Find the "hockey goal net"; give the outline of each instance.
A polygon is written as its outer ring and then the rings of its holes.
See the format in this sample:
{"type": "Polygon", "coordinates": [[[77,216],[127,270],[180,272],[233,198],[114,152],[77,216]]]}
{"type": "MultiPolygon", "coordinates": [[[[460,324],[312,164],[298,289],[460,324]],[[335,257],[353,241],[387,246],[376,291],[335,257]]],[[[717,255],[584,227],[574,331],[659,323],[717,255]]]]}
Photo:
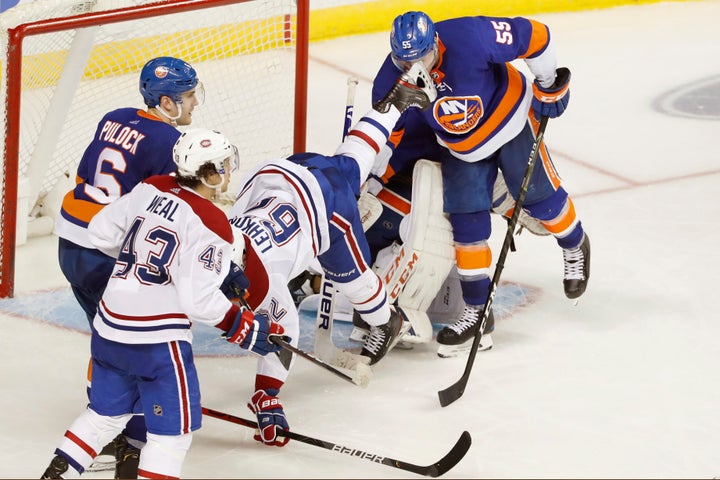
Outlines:
{"type": "Polygon", "coordinates": [[[214,128],[226,134],[240,148],[243,164],[247,167],[263,158],[285,156],[304,149],[307,81],[308,0],[178,0],[154,2],[147,0],[37,0],[12,8],[0,15],[0,42],[2,49],[2,95],[6,112],[1,119],[3,136],[2,201],[0,237],[0,297],[14,296],[14,259],[16,246],[25,242],[27,236],[50,234],[64,194],[72,188],[80,158],[103,114],[120,107],[144,107],[138,88],[139,72],[146,61],[157,56],[174,56],[192,63],[205,87],[206,101],[193,113],[193,125],[214,128]]]}

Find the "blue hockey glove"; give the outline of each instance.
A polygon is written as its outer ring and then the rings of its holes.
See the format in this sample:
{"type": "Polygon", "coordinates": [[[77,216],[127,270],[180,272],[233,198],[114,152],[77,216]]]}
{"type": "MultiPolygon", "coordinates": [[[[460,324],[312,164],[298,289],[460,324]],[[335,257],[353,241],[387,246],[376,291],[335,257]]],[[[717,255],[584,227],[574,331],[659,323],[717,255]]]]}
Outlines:
{"type": "Polygon", "coordinates": [[[281,337],[284,332],[283,328],[279,323],[269,320],[266,315],[259,313],[255,313],[244,307],[239,307],[232,324],[224,336],[231,343],[238,345],[242,348],[253,352],[263,356],[267,354],[281,350],[280,346],[272,342],[271,338],[274,336],[281,337]]]}
{"type": "Polygon", "coordinates": [[[561,67],[556,70],[556,75],[555,82],[548,88],[541,87],[536,79],[533,84],[533,92],[532,107],[536,118],[539,119],[544,116],[551,118],[555,118],[559,116],[564,112],[568,105],[570,96],[569,85],[571,74],[569,68],[561,67]]]}
{"type": "Polygon", "coordinates": [[[250,283],[243,271],[241,267],[234,262],[231,261],[230,269],[228,274],[223,281],[220,287],[220,289],[225,296],[229,299],[238,298],[242,296],[244,291],[248,288],[250,283]]]}
{"type": "Polygon", "coordinates": [[[254,435],[254,439],[267,445],[273,445],[282,447],[288,443],[289,437],[281,437],[277,435],[278,431],[289,431],[289,426],[285,417],[282,405],[277,397],[277,390],[269,389],[268,391],[262,390],[257,390],[253,395],[250,402],[248,403],[248,407],[257,417],[258,429],[254,435]]]}

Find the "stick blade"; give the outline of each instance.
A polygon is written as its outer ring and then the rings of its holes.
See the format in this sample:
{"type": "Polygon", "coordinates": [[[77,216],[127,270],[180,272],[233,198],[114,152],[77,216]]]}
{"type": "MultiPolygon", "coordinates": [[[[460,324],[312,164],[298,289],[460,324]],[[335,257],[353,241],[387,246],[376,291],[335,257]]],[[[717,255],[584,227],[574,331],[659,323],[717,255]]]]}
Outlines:
{"type": "Polygon", "coordinates": [[[436,463],[431,466],[427,476],[434,477],[432,478],[438,477],[446,473],[458,464],[464,457],[468,451],[472,443],[472,439],[470,434],[468,431],[464,431],[454,446],[446,456],[436,463]]]}
{"type": "Polygon", "coordinates": [[[443,390],[438,391],[438,395],[441,406],[445,407],[457,400],[463,395],[467,381],[464,376],[461,379],[452,385],[443,390]]]}

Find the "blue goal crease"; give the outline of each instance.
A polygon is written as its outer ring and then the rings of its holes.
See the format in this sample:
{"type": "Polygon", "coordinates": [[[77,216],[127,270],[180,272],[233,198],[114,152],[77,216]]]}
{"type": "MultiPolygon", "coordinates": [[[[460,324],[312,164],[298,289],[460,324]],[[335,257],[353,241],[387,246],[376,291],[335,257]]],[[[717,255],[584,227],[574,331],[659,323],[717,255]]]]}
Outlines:
{"type": "MultiPolygon", "coordinates": [[[[84,312],[78,304],[70,288],[41,291],[6,299],[0,299],[0,312],[50,324],[86,335],[91,332],[84,312]]],[[[196,322],[192,325],[193,337],[193,350],[196,357],[243,356],[248,354],[221,338],[219,330],[214,327],[196,322]]],[[[508,317],[516,309],[530,302],[536,293],[534,288],[513,283],[500,283],[493,304],[496,321],[508,317]]],[[[299,340],[299,348],[307,352],[312,352],[314,347],[314,329],[316,312],[312,310],[299,310],[301,336],[299,340]]],[[[353,327],[351,322],[336,320],[333,324],[333,342],[341,349],[358,349],[359,344],[348,340],[353,327]]],[[[435,334],[442,328],[444,324],[433,324],[435,334]]]]}

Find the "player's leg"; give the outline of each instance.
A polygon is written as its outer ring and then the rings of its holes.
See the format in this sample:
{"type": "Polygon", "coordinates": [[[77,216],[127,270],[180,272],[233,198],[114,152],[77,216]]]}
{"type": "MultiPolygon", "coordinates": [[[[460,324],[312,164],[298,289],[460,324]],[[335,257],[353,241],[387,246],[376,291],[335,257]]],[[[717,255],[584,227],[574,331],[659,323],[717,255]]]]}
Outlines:
{"type": "MultiPolygon", "coordinates": [[[[464,162],[448,155],[442,162],[444,197],[444,207],[449,216],[452,227],[457,267],[465,306],[462,314],[451,324],[442,329],[436,337],[439,344],[438,354],[442,357],[451,357],[469,350],[475,335],[475,329],[489,292],[492,255],[488,242],[491,232],[490,210],[492,206],[492,189],[498,167],[493,158],[473,163],[464,162]]],[[[494,318],[491,311],[479,349],[486,350],[492,346],[492,338],[489,334],[494,330],[494,318]]]]}
{"type": "MultiPolygon", "coordinates": [[[[589,239],[576,212],[572,200],[563,187],[544,143],[540,149],[537,163],[532,175],[529,189],[525,200],[524,209],[534,218],[539,220],[548,232],[552,234],[563,251],[564,267],[564,292],[570,298],[576,298],[583,294],[589,281],[590,269],[590,244],[589,239]]],[[[510,192],[516,198],[521,186],[525,166],[519,161],[525,151],[530,151],[535,138],[533,127],[529,122],[519,136],[503,147],[498,154],[499,162],[510,192]]],[[[532,124],[538,123],[533,119],[532,124]]]]}
{"type": "MultiPolygon", "coordinates": [[[[493,189],[493,202],[492,213],[498,214],[504,217],[506,221],[510,221],[516,204],[515,199],[510,193],[501,171],[499,171],[493,189]]],[[[524,229],[526,229],[535,235],[542,236],[550,235],[550,233],[538,219],[531,217],[523,208],[519,214],[517,222],[520,227],[517,232],[519,234],[524,229]]]]}
{"type": "MultiPolygon", "coordinates": [[[[395,258],[394,250],[398,250],[401,242],[400,233],[400,223],[410,211],[410,200],[412,188],[411,177],[402,172],[391,177],[386,185],[378,192],[376,196],[382,208],[380,216],[365,233],[370,251],[370,256],[374,271],[381,275],[384,266],[395,258]]],[[[355,311],[352,319],[354,327],[349,339],[360,342],[364,342],[371,327],[365,322],[359,314],[355,311]]]]}
{"type": "MultiPolygon", "coordinates": [[[[83,247],[59,237],[58,257],[61,270],[70,284],[75,297],[85,313],[92,331],[92,324],[98,305],[114,267],[115,259],[104,254],[98,250],[83,247]]],[[[130,420],[122,434],[103,447],[95,463],[87,469],[91,471],[116,470],[116,476],[126,469],[124,463],[132,463],[137,457],[138,449],[145,443],[145,430],[144,419],[141,415],[130,420]]],[[[88,377],[88,396],[90,392],[92,378],[89,372],[88,377]]],[[[136,469],[130,464],[131,471],[136,469]]]]}
{"type": "Polygon", "coordinates": [[[395,345],[406,328],[400,313],[390,306],[384,285],[378,276],[370,267],[370,251],[363,229],[354,193],[348,186],[344,178],[350,178],[357,165],[353,160],[346,157],[336,157],[336,168],[325,169],[321,172],[326,178],[333,190],[333,195],[326,197],[327,207],[333,211],[329,222],[330,240],[329,249],[318,257],[327,278],[333,281],[338,289],[349,301],[364,321],[370,325],[371,329],[362,349],[361,354],[370,358],[370,364],[376,363],[395,345]]]}
{"type": "Polygon", "coordinates": [[[147,426],[147,442],[140,454],[138,473],[145,478],[180,478],[182,466],[192,440],[192,432],[201,427],[202,415],[200,400],[200,387],[194,362],[191,344],[183,341],[175,341],[151,346],[145,345],[144,357],[146,367],[140,367],[135,371],[141,378],[139,389],[147,426]]]}
{"type": "Polygon", "coordinates": [[[122,373],[120,369],[104,360],[108,357],[126,356],[125,345],[107,341],[94,334],[92,335],[93,369],[95,380],[95,387],[91,392],[89,406],[75,421],[70,427],[55,452],[55,456],[42,478],[74,478],[84,472],[93,462],[98,452],[122,430],[132,414],[134,404],[139,397],[136,385],[131,377],[122,373]]]}

